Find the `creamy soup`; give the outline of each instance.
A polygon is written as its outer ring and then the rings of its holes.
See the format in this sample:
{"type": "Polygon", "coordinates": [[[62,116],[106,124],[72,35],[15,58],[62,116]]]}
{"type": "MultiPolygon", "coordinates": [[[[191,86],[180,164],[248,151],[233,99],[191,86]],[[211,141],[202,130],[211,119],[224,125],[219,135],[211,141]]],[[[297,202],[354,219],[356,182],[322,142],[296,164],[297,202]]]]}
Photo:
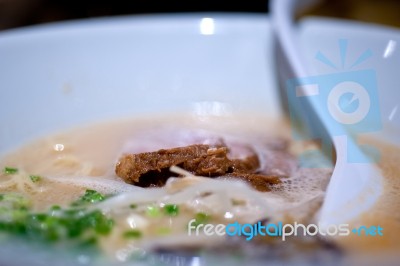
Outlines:
{"type": "MultiPolygon", "coordinates": [[[[144,119],[130,119],[106,122],[83,127],[48,136],[25,145],[4,157],[1,161],[2,172],[0,184],[2,211],[0,215],[2,234],[21,239],[29,239],[29,243],[37,243],[68,248],[86,246],[96,249],[98,255],[114,262],[129,261],[150,251],[165,250],[236,249],[242,245],[270,248],[303,250],[305,246],[323,250],[328,246],[328,252],[336,252],[340,247],[320,239],[311,241],[303,238],[291,239],[283,247],[281,239],[270,237],[259,237],[247,242],[244,237],[239,237],[237,247],[227,235],[208,235],[202,230],[195,236],[195,229],[205,224],[227,224],[235,222],[254,224],[260,221],[312,223],[322,202],[325,190],[333,168],[305,168],[299,166],[298,156],[308,150],[319,148],[315,143],[297,143],[290,140],[291,130],[287,123],[257,116],[209,117],[174,116],[170,117],[151,117],[144,119]],[[142,187],[141,183],[116,175],[116,167],[124,156],[135,153],[136,158],[143,158],[150,154],[161,158],[164,153],[156,153],[161,149],[173,149],[177,147],[186,147],[193,145],[210,145],[206,157],[217,148],[225,147],[229,158],[223,157],[237,167],[236,161],[243,163],[249,151],[257,156],[258,164],[254,172],[243,174],[230,169],[221,174],[197,175],[187,167],[187,162],[156,171],[148,171],[139,178],[143,179],[167,170],[162,186],[157,183],[142,187]],[[194,232],[188,233],[189,223],[193,225],[194,232]]],[[[152,162],[140,162],[146,170],[152,162]]],[[[293,250],[288,253],[297,256],[293,250]]]]}

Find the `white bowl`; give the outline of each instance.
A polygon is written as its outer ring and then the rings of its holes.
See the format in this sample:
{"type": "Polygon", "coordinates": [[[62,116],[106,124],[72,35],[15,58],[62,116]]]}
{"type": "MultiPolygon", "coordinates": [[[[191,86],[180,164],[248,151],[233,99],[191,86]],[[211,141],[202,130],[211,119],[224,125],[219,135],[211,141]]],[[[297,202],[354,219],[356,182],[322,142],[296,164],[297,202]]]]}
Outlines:
{"type": "MultiPolygon", "coordinates": [[[[194,14],[190,15],[166,15],[142,16],[67,22],[0,32],[0,154],[5,153],[27,141],[50,133],[90,122],[122,117],[182,112],[198,115],[225,115],[238,112],[256,112],[276,117],[282,115],[276,89],[272,45],[272,33],[268,17],[263,15],[194,14]]],[[[56,259],[57,265],[73,265],[77,262],[51,257],[46,254],[35,256],[35,261],[28,255],[14,257],[11,262],[3,259],[8,250],[2,247],[0,251],[0,264],[25,265],[43,265],[43,257],[47,263],[56,259]]],[[[199,258],[194,257],[193,264],[200,265],[199,258]]]]}
{"type": "MultiPolygon", "coordinates": [[[[182,112],[197,114],[225,115],[234,112],[258,112],[277,117],[283,116],[277,89],[273,56],[271,24],[265,15],[232,15],[197,14],[191,15],[125,17],[116,19],[100,19],[53,24],[0,32],[0,155],[33,138],[81,124],[124,116],[138,116],[151,113],[182,112]]],[[[336,51],[337,40],[345,32],[349,37],[349,47],[353,46],[354,27],[347,23],[345,28],[341,22],[310,20],[302,22],[301,32],[305,55],[313,65],[313,75],[327,70],[313,59],[317,50],[323,50],[329,56],[336,51]]],[[[374,65],[379,76],[379,88],[390,88],[396,85],[395,76],[400,64],[398,48],[389,53],[389,57],[382,57],[392,35],[388,32],[383,42],[363,35],[356,43],[357,49],[376,48],[379,56],[374,65]]],[[[386,90],[380,96],[382,120],[390,122],[397,128],[399,116],[394,109],[398,107],[399,90],[386,90]]],[[[397,34],[393,37],[397,44],[400,40],[397,34]]],[[[398,141],[398,135],[393,135],[393,140],[398,141]]],[[[367,26],[365,33],[371,31],[367,26]]]]}
{"type": "Polygon", "coordinates": [[[219,114],[246,111],[256,111],[276,116],[281,114],[277,97],[271,46],[271,27],[265,15],[237,15],[195,14],[187,15],[143,16],[68,22],[19,29],[0,33],[0,125],[0,154],[27,140],[56,130],[91,121],[123,116],[181,111],[186,112],[205,112],[219,114]]]}

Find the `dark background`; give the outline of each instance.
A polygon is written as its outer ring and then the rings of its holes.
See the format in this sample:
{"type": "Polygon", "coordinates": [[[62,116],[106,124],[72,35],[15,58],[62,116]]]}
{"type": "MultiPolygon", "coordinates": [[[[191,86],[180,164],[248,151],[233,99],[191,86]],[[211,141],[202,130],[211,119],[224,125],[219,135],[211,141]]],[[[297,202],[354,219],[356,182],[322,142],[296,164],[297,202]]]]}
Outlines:
{"type": "MultiPolygon", "coordinates": [[[[66,20],[121,15],[165,13],[194,12],[237,12],[268,13],[268,0],[233,0],[229,1],[225,0],[201,0],[129,0],[127,1],[117,0],[5,0],[0,0],[0,30],[43,23],[66,20]]],[[[355,19],[363,21],[380,23],[400,27],[400,0],[325,0],[318,6],[308,13],[309,14],[355,19]]]]}
{"type": "Polygon", "coordinates": [[[91,0],[87,1],[83,0],[62,0],[58,1],[44,0],[0,0],[0,29],[10,28],[55,21],[74,19],[109,16],[135,14],[167,13],[186,12],[207,12],[212,11],[221,12],[245,12],[264,13],[268,12],[268,0],[254,0],[240,1],[234,0],[230,1],[190,0],[132,0],[128,1],[116,0],[112,1],[108,0],[91,0]]]}

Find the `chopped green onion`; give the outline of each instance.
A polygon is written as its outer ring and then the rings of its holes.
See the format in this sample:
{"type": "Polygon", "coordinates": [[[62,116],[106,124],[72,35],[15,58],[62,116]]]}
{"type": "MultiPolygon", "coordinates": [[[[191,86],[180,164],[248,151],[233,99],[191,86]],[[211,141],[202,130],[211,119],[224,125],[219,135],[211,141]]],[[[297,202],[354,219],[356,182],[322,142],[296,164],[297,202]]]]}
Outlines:
{"type": "Polygon", "coordinates": [[[199,226],[198,225],[207,223],[211,218],[211,216],[205,213],[201,212],[200,212],[196,214],[195,219],[196,220],[194,224],[195,226],[199,226]]]}
{"type": "Polygon", "coordinates": [[[33,183],[35,183],[41,180],[43,178],[41,176],[37,175],[30,175],[30,178],[33,183]]]}
{"type": "Polygon", "coordinates": [[[3,171],[5,174],[14,174],[18,173],[18,169],[17,168],[9,167],[5,167],[3,171]]]}
{"type": "Polygon", "coordinates": [[[8,205],[15,209],[22,208],[27,208],[30,204],[29,200],[20,195],[16,194],[11,194],[3,194],[2,197],[2,201],[3,203],[8,205]]]}
{"type": "Polygon", "coordinates": [[[105,198],[106,197],[94,190],[86,190],[86,191],[82,198],[80,198],[84,201],[90,202],[92,203],[104,200],[105,198]]]}
{"type": "Polygon", "coordinates": [[[175,204],[168,204],[164,206],[164,210],[167,215],[172,216],[177,216],[179,213],[179,206],[175,204]]]}
{"type": "Polygon", "coordinates": [[[159,207],[152,205],[150,206],[148,206],[146,212],[147,215],[154,218],[160,216],[160,211],[159,207]]]}
{"type": "Polygon", "coordinates": [[[133,229],[128,231],[127,231],[123,233],[123,237],[126,238],[141,238],[142,236],[142,232],[138,230],[133,229]]]}
{"type": "Polygon", "coordinates": [[[54,205],[49,209],[52,210],[50,211],[61,210],[61,207],[58,205],[54,205]]]}
{"type": "Polygon", "coordinates": [[[111,231],[114,224],[114,222],[112,219],[108,219],[100,210],[96,210],[90,214],[88,214],[92,216],[91,218],[93,219],[92,224],[96,232],[101,235],[108,235],[111,231]]]}
{"type": "Polygon", "coordinates": [[[84,205],[88,203],[94,203],[102,201],[107,197],[94,190],[87,189],[84,195],[82,196],[76,201],[72,203],[72,206],[79,206],[84,205]]]}
{"type": "Polygon", "coordinates": [[[74,244],[84,243],[89,246],[94,246],[97,242],[97,237],[103,235],[108,235],[111,231],[114,225],[114,221],[106,216],[99,210],[92,210],[90,211],[79,206],[81,208],[62,208],[56,205],[51,207],[47,212],[36,213],[30,209],[30,201],[22,196],[13,194],[0,194],[1,198],[0,207],[0,231],[11,234],[22,236],[28,239],[45,241],[49,243],[62,240],[73,241],[74,244]]]}
{"type": "Polygon", "coordinates": [[[171,233],[171,228],[165,227],[160,227],[162,228],[158,228],[156,232],[157,232],[158,235],[167,235],[171,233]]]}
{"type": "Polygon", "coordinates": [[[205,213],[201,212],[199,212],[198,214],[197,212],[195,219],[197,220],[206,222],[209,221],[209,220],[211,216],[205,213]]]}

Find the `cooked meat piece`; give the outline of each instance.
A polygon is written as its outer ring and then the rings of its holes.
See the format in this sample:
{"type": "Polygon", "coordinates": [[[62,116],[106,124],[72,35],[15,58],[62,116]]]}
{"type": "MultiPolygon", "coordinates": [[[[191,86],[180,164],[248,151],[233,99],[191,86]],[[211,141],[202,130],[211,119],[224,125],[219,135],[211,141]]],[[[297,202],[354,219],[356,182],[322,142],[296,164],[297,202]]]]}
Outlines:
{"type": "Polygon", "coordinates": [[[271,176],[259,174],[239,173],[232,173],[218,178],[229,179],[240,179],[245,181],[251,185],[253,187],[259,191],[264,192],[270,191],[272,186],[276,185],[281,183],[280,177],[276,176],[271,176]]]}
{"type": "Polygon", "coordinates": [[[195,158],[186,161],[182,163],[182,168],[193,173],[197,175],[208,176],[217,176],[221,175],[225,173],[232,167],[232,163],[227,157],[227,153],[228,151],[226,147],[219,147],[211,148],[207,145],[203,145],[209,147],[204,154],[195,158]]]}
{"type": "Polygon", "coordinates": [[[169,168],[164,168],[160,170],[152,170],[146,173],[142,174],[139,178],[138,182],[132,182],[128,180],[124,179],[127,183],[131,183],[138,186],[143,187],[161,187],[165,185],[167,181],[170,177],[174,176],[174,174],[169,171],[169,168]]]}
{"type": "MultiPolygon", "coordinates": [[[[154,152],[150,152],[135,154],[129,154],[122,157],[117,164],[116,169],[117,175],[121,177],[129,183],[135,184],[141,182],[140,177],[145,174],[151,172],[156,175],[159,173],[161,174],[163,169],[169,169],[172,165],[177,165],[188,171],[192,172],[193,174],[205,176],[217,176],[222,175],[232,170],[235,164],[239,165],[239,163],[234,163],[227,158],[228,149],[225,147],[211,147],[208,145],[190,145],[190,146],[168,149],[164,149],[154,152]]],[[[247,163],[243,163],[247,168],[251,168],[251,165],[258,167],[254,161],[254,158],[247,163]]]]}
{"type": "Polygon", "coordinates": [[[259,160],[257,155],[253,153],[253,154],[243,159],[232,159],[232,171],[230,172],[237,173],[254,173],[260,166],[259,160]]]}
{"type": "Polygon", "coordinates": [[[128,183],[134,184],[142,187],[159,186],[163,186],[169,177],[174,176],[169,170],[170,167],[176,165],[196,175],[211,177],[217,177],[241,179],[247,182],[259,191],[269,191],[272,185],[280,183],[279,177],[275,175],[266,175],[262,173],[257,173],[260,167],[260,163],[258,157],[251,148],[245,147],[241,147],[241,151],[246,151],[245,156],[237,157],[233,158],[226,146],[213,146],[201,144],[187,146],[169,149],[162,149],[158,151],[124,155],[119,161],[116,166],[116,174],[122,178],[128,183]]]}

